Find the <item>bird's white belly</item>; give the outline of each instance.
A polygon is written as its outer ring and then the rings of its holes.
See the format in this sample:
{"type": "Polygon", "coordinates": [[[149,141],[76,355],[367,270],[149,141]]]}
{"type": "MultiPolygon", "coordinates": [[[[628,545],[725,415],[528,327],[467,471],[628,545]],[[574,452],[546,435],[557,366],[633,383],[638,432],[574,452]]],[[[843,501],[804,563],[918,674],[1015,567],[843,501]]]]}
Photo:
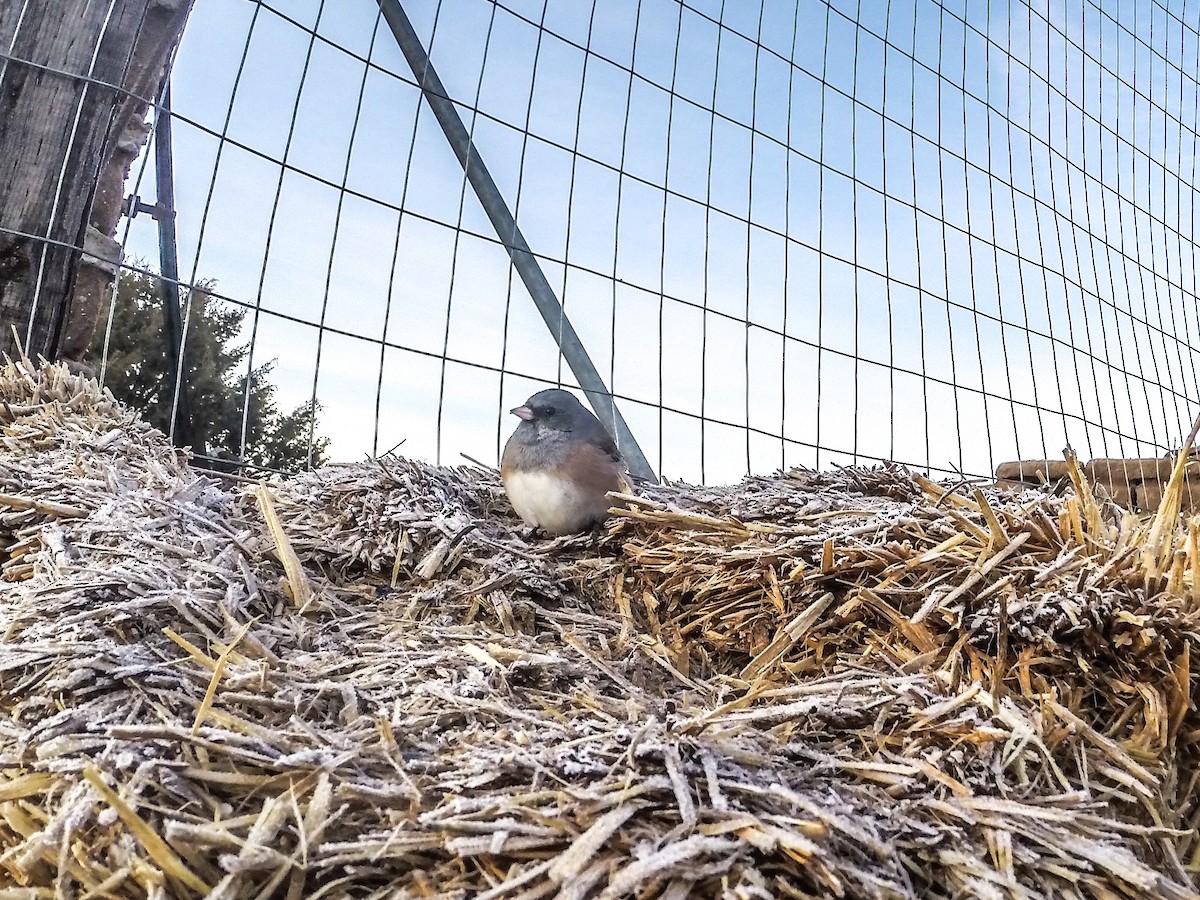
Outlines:
{"type": "Polygon", "coordinates": [[[607,509],[607,500],[601,506],[597,498],[580,489],[569,479],[551,472],[533,471],[515,471],[508,473],[504,480],[506,492],[515,511],[529,525],[542,528],[553,534],[564,534],[586,530],[598,519],[604,519],[607,509]]]}

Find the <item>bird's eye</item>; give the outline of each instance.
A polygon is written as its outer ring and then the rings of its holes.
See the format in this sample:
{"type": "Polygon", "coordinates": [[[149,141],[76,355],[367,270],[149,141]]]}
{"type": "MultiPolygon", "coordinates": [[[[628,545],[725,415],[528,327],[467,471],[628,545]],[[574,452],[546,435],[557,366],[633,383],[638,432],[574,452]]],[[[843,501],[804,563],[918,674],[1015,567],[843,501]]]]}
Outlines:
{"type": "Polygon", "coordinates": [[[548,406],[543,409],[543,416],[550,417],[554,416],[556,411],[554,407],[548,406]]]}

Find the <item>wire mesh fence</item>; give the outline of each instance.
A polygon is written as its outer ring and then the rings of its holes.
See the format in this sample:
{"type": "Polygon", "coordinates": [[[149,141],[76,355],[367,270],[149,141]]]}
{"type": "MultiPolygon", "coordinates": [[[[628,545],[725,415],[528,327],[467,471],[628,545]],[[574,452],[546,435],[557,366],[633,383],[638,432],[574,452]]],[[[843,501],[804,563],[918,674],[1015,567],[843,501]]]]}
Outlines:
{"type": "MultiPolygon", "coordinates": [[[[530,252],[655,471],[665,476],[717,482],[785,466],[897,461],[939,473],[987,474],[1003,458],[1057,456],[1068,443],[1084,456],[1158,455],[1178,445],[1197,407],[1197,287],[1194,252],[1200,7],[1193,3],[841,2],[406,0],[401,6],[530,252]]],[[[545,385],[579,383],[509,257],[512,235],[499,233],[421,91],[430,84],[402,53],[380,6],[368,0],[197,0],[174,63],[170,112],[177,241],[188,353],[220,357],[241,400],[231,408],[194,399],[192,412],[228,454],[270,463],[269,446],[299,435],[305,451],[292,464],[388,451],[455,464],[463,454],[493,462],[511,426],[505,411],[545,385]],[[274,426],[251,415],[257,401],[278,411],[274,426]]],[[[160,266],[158,223],[140,215],[128,222],[126,279],[160,266]]],[[[106,379],[137,364],[112,352],[127,307],[116,303],[98,351],[106,379]]],[[[153,197],[164,172],[149,150],[133,192],[153,197]]]]}

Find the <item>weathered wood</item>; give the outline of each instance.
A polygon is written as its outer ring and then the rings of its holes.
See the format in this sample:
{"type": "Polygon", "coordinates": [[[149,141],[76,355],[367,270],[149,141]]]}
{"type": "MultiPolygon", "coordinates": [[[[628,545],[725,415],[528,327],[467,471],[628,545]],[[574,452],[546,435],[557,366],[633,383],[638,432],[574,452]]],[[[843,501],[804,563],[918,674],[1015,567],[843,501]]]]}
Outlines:
{"type": "Polygon", "coordinates": [[[1114,458],[1097,458],[1086,464],[1084,468],[1089,478],[1114,484],[1123,483],[1132,484],[1143,481],[1165,480],[1170,477],[1174,466],[1174,458],[1136,458],[1132,459],[1114,458]]]}
{"type": "MultiPolygon", "coordinates": [[[[4,335],[0,349],[12,350],[9,324],[16,325],[30,355],[58,356],[70,314],[70,292],[102,171],[110,159],[122,172],[132,156],[115,152],[131,115],[144,114],[146,94],[153,92],[186,19],[192,0],[63,0],[57,4],[9,3],[0,5],[0,49],[10,57],[0,63],[0,321],[4,335]]],[[[119,215],[121,186],[114,172],[95,208],[98,234],[112,238],[119,215]]],[[[77,303],[94,325],[99,306],[93,287],[90,297],[77,303]]],[[[77,326],[73,345],[91,329],[77,326]]],[[[93,238],[92,248],[106,244],[93,238]]]]}
{"type": "MultiPolygon", "coordinates": [[[[1145,481],[1136,486],[1136,502],[1140,510],[1144,512],[1154,512],[1161,504],[1165,494],[1166,484],[1158,481],[1145,481]]],[[[1193,512],[1200,508],[1200,483],[1190,478],[1183,484],[1182,499],[1182,507],[1184,511],[1193,512]]]]}
{"type": "Polygon", "coordinates": [[[1067,464],[1062,460],[1023,460],[1000,463],[996,468],[996,479],[1001,480],[1013,480],[1026,481],[1041,484],[1067,477],[1068,473],[1067,464]]]}
{"type": "Polygon", "coordinates": [[[1125,481],[1108,484],[1105,488],[1113,502],[1126,509],[1133,509],[1135,505],[1134,486],[1125,481]]]}
{"type": "Polygon", "coordinates": [[[123,205],[125,184],[131,165],[144,147],[150,129],[144,118],[145,107],[130,116],[120,133],[99,176],[89,222],[85,232],[83,253],[79,258],[68,305],[69,313],[58,351],[60,358],[77,363],[84,354],[99,322],[107,311],[110,292],[122,258],[122,248],[115,236],[123,205]]]}

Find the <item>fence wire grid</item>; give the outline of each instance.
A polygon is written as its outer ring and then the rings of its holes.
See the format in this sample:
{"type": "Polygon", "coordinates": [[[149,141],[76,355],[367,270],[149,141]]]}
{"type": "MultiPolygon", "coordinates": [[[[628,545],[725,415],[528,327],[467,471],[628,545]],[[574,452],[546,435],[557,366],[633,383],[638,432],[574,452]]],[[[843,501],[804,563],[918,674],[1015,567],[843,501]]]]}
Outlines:
{"type": "MultiPolygon", "coordinates": [[[[667,477],[715,483],[785,467],[896,461],[938,474],[986,475],[1002,459],[1058,456],[1068,443],[1083,456],[1158,455],[1178,446],[1197,409],[1196,173],[1200,3],[1139,0],[1117,4],[642,0],[404,0],[403,6],[507,205],[655,471],[667,477]]],[[[270,360],[281,409],[316,400],[331,459],[352,459],[389,450],[453,465],[465,454],[492,462],[515,423],[506,411],[546,385],[578,386],[453,153],[376,3],[359,0],[197,0],[173,65],[171,114],[180,282],[206,285],[216,302],[244,313],[236,340],[249,345],[248,369],[270,360]]],[[[126,260],[158,262],[157,225],[144,215],[127,223],[126,260]]],[[[154,196],[152,149],[130,191],[154,196]]]]}

